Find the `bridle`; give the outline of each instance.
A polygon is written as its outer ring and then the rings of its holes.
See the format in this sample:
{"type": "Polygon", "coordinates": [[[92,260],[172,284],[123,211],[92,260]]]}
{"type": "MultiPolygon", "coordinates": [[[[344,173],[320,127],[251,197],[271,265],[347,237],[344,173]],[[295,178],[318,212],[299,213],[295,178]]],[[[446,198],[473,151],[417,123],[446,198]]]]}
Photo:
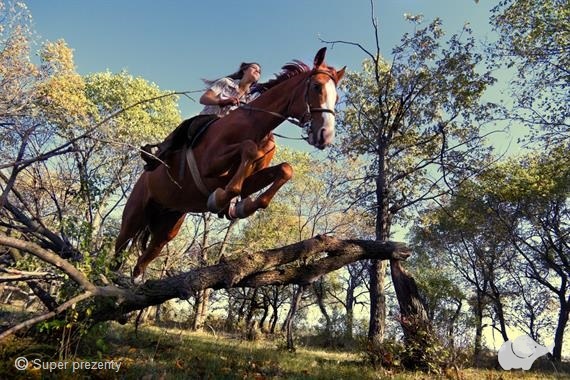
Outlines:
{"type": "Polygon", "coordinates": [[[330,72],[322,70],[313,70],[310,76],[306,79],[305,96],[304,94],[306,108],[304,114],[299,118],[289,116],[292,102],[294,96],[291,97],[287,106],[287,110],[284,115],[277,112],[251,106],[247,104],[240,105],[239,108],[252,111],[257,111],[267,113],[292,123],[304,129],[308,132],[312,125],[312,113],[331,113],[333,116],[337,114],[333,109],[318,107],[311,107],[309,103],[309,91],[312,77],[319,74],[325,74],[336,83],[336,79],[330,72]]]}

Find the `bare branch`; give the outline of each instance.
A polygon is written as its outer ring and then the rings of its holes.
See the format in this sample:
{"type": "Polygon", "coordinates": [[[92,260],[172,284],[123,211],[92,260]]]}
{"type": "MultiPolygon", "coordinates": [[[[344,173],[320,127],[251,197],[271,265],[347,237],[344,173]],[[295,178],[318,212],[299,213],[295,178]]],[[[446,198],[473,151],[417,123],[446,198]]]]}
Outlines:
{"type": "Polygon", "coordinates": [[[87,291],[69,300],[63,304],[59,306],[54,310],[45,314],[32,318],[10,328],[0,333],[0,340],[24,328],[29,327],[37,323],[50,319],[66,310],[71,307],[73,307],[78,303],[84,300],[93,296],[92,292],[87,291]]]}
{"type": "Polygon", "coordinates": [[[95,286],[89,281],[85,275],[68,262],[55,254],[48,251],[31,242],[27,242],[19,239],[0,234],[0,245],[4,245],[10,247],[25,251],[54,266],[62,271],[78,284],[88,291],[95,291],[95,286]]]}

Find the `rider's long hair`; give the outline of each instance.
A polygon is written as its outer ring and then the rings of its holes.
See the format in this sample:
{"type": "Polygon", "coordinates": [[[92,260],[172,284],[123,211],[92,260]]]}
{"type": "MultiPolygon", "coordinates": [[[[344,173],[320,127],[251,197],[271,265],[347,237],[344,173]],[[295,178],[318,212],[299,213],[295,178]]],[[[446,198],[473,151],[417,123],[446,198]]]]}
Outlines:
{"type": "MultiPolygon", "coordinates": [[[[261,67],[260,63],[254,62],[242,62],[239,67],[239,69],[235,72],[231,74],[212,80],[206,79],[202,79],[204,83],[205,83],[209,86],[220,79],[224,78],[225,77],[236,80],[241,79],[242,79],[245,70],[251,66],[254,65],[261,67]]],[[[255,85],[256,82],[251,85],[255,85]]]]}

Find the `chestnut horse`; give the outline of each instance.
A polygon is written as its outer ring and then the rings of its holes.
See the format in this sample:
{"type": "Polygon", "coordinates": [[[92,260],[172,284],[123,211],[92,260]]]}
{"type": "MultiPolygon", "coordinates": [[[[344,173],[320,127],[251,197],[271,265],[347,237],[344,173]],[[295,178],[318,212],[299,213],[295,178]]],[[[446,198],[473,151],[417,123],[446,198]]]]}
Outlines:
{"type": "Polygon", "coordinates": [[[139,242],[143,251],[133,271],[133,283],[142,284],[144,271],[149,263],[158,256],[164,245],[176,236],[187,212],[209,212],[222,213],[229,217],[246,218],[257,210],[266,208],[276,193],[292,176],[292,169],[288,162],[269,167],[275,148],[272,131],[286,119],[307,129],[309,144],[321,149],[331,144],[334,138],[335,117],[334,108],[337,98],[336,85],[343,75],[345,67],[338,71],[324,64],[326,48],[321,48],[316,55],[313,69],[299,61],[287,64],[276,78],[259,86],[264,90],[260,96],[250,103],[242,106],[215,122],[205,131],[197,145],[190,152],[187,166],[184,158],[187,154],[186,149],[170,152],[164,159],[165,163],[154,170],[143,172],[133,188],[123,211],[121,229],[115,245],[115,258],[119,267],[121,253],[132,240],[139,242]],[[239,195],[241,200],[233,207],[229,207],[230,201],[239,195]],[[254,199],[249,196],[268,186],[266,190],[254,199]]]}

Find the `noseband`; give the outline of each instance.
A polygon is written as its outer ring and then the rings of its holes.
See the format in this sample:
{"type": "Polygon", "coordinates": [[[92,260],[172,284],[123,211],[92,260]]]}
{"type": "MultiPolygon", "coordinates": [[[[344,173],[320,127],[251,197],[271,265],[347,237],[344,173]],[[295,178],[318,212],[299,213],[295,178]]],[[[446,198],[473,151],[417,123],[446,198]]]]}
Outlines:
{"type": "MultiPolygon", "coordinates": [[[[251,106],[246,104],[240,106],[240,108],[253,111],[259,111],[264,112],[288,121],[304,129],[309,129],[312,124],[312,113],[329,113],[333,115],[336,115],[335,111],[327,108],[317,107],[311,107],[309,103],[309,89],[312,77],[318,74],[325,74],[336,83],[336,80],[331,73],[323,70],[314,70],[306,81],[305,96],[306,111],[299,119],[291,116],[286,116],[279,113],[251,106]]],[[[290,99],[287,109],[286,114],[290,114],[291,101],[290,99]]]]}

